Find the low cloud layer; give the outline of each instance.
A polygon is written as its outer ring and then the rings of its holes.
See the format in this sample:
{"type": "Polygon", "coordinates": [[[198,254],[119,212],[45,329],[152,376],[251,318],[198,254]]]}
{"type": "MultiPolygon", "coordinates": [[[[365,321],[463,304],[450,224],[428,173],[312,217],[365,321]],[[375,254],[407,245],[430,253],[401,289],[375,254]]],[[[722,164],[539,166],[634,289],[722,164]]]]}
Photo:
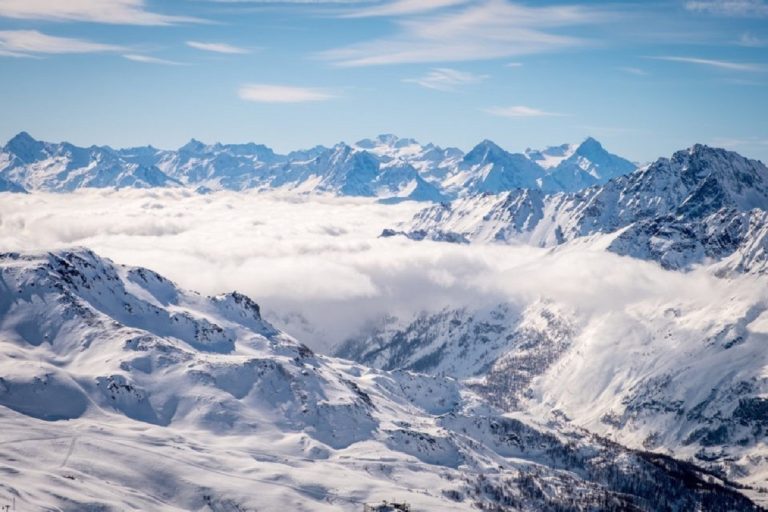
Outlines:
{"type": "Polygon", "coordinates": [[[464,246],[432,242],[415,242],[400,238],[377,238],[382,229],[409,218],[422,206],[414,203],[381,205],[369,200],[342,198],[300,198],[286,195],[224,192],[200,196],[180,190],[147,191],[88,191],[66,194],[3,195],[0,204],[0,250],[44,250],[83,245],[120,263],[150,267],[183,286],[209,295],[237,289],[255,298],[278,323],[310,345],[322,349],[356,332],[366,322],[387,314],[406,317],[421,309],[436,310],[449,305],[482,306],[508,300],[521,306],[542,297],[564,302],[587,317],[619,313],[639,307],[705,303],[728,300],[735,295],[764,296],[755,280],[724,281],[699,271],[688,274],[665,272],[655,265],[608,254],[595,244],[581,243],[554,251],[529,247],[499,246],[464,246]]]}

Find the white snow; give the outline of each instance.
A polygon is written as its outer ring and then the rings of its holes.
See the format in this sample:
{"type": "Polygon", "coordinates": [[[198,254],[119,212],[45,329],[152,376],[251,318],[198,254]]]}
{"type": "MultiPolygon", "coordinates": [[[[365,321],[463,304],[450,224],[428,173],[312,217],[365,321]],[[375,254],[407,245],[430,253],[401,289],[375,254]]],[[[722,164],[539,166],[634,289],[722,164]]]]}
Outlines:
{"type": "MultiPolygon", "coordinates": [[[[505,494],[528,509],[543,509],[575,495],[598,500],[618,483],[633,480],[651,490],[662,473],[639,457],[560,424],[543,425],[525,415],[503,416],[453,379],[400,372],[388,373],[315,354],[260,318],[258,305],[238,293],[208,298],[186,291],[147,269],[118,267],[85,249],[37,254],[6,253],[0,257],[0,336],[4,358],[0,362],[0,502],[16,502],[21,509],[118,510],[240,510],[248,508],[359,511],[363,503],[394,499],[411,503],[415,510],[473,510],[476,503],[497,504],[505,494]],[[507,485],[524,477],[551,489],[549,496],[525,494],[523,486],[507,485]]],[[[671,499],[683,498],[670,489],[671,499]]]]}

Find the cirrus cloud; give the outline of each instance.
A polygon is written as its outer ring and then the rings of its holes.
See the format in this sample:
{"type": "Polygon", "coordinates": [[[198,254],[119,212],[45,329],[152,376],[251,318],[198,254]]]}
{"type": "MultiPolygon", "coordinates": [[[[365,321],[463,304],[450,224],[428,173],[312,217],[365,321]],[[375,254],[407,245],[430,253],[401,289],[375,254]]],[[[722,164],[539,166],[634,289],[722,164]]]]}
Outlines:
{"type": "Polygon", "coordinates": [[[99,43],[82,39],[59,37],[45,34],[36,30],[2,30],[0,34],[0,55],[18,57],[27,57],[39,54],[70,54],[116,52],[126,50],[121,46],[99,43]]]}
{"type": "Polygon", "coordinates": [[[251,52],[247,49],[224,43],[202,42],[196,41],[187,41],[185,45],[203,51],[226,54],[246,54],[251,52]]]}
{"type": "Polygon", "coordinates": [[[319,53],[319,58],[331,61],[336,65],[346,67],[411,63],[483,60],[545,52],[585,45],[587,41],[581,38],[555,33],[558,28],[596,23],[613,17],[609,12],[594,7],[572,6],[554,6],[532,7],[499,0],[488,0],[478,4],[472,4],[464,8],[434,15],[410,17],[397,22],[400,30],[394,36],[366,41],[319,53]]]}
{"type": "Polygon", "coordinates": [[[345,14],[341,17],[355,18],[362,17],[389,16],[396,16],[419,13],[425,12],[467,3],[468,0],[397,0],[369,7],[361,8],[345,14]]]}
{"type": "Polygon", "coordinates": [[[414,83],[426,88],[444,91],[454,91],[460,86],[482,82],[489,77],[486,75],[480,75],[448,68],[435,68],[422,77],[402,80],[408,83],[414,83]]]}
{"type": "Polygon", "coordinates": [[[735,71],[741,71],[756,72],[765,71],[765,67],[759,64],[737,62],[721,60],[702,58],[675,56],[654,56],[648,58],[656,60],[661,60],[665,61],[686,63],[706,66],[721,69],[735,71]]]}
{"type": "Polygon", "coordinates": [[[164,59],[156,57],[139,54],[124,54],[123,57],[128,60],[141,63],[155,64],[168,65],[183,65],[183,63],[171,60],[164,59]]]}
{"type": "Polygon", "coordinates": [[[0,0],[0,17],[37,20],[94,22],[112,24],[141,25],[169,25],[184,22],[196,22],[203,21],[192,17],[168,15],[147,11],[143,0],[0,0]]]}

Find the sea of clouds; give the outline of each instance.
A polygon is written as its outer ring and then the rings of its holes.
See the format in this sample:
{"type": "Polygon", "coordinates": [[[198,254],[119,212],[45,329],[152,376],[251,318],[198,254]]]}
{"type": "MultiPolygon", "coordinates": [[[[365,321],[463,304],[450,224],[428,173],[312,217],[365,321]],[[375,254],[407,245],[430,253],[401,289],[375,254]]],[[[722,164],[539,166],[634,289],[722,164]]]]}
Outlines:
{"type": "Polygon", "coordinates": [[[383,205],[368,199],[225,192],[201,195],[183,190],[88,190],[65,194],[0,194],[0,251],[43,251],[83,245],[119,263],[148,267],[186,287],[209,295],[237,289],[258,301],[269,318],[312,347],[323,351],[359,331],[366,323],[388,315],[407,318],[419,311],[455,306],[484,307],[504,300],[522,306],[543,297],[565,303],[588,320],[626,314],[639,304],[663,307],[683,303],[693,308],[739,297],[751,302],[764,301],[768,294],[760,281],[752,278],[718,279],[705,270],[683,273],[664,271],[655,264],[617,256],[604,251],[604,241],[582,241],[556,250],[510,245],[463,245],[378,237],[382,230],[412,217],[424,204],[383,205]]]}

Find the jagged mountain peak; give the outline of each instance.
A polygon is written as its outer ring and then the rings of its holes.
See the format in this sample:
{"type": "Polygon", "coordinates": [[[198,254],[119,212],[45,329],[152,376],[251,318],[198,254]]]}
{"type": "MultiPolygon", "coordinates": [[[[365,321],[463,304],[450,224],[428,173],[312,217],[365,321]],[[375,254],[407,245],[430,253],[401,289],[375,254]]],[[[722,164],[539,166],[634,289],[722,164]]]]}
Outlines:
{"type": "Polygon", "coordinates": [[[218,142],[212,146],[217,150],[228,150],[236,154],[253,154],[262,155],[267,154],[275,156],[274,151],[269,147],[263,144],[260,144],[253,142],[226,144],[218,142]]]}
{"type": "Polygon", "coordinates": [[[527,148],[525,152],[526,156],[546,169],[555,169],[562,165],[567,165],[573,161],[576,157],[583,157],[593,162],[601,162],[610,157],[615,156],[608,152],[598,140],[589,136],[578,144],[565,143],[560,145],[547,147],[541,150],[527,148]]]}
{"type": "MultiPolygon", "coordinates": [[[[657,261],[667,268],[688,269],[697,264],[727,260],[728,268],[758,273],[768,267],[765,232],[758,227],[768,208],[768,170],[761,162],[747,159],[733,152],[698,144],[628,174],[613,178],[604,183],[567,194],[554,193],[534,195],[513,191],[488,198],[470,197],[454,201],[449,209],[434,207],[420,211],[402,232],[423,233],[422,238],[439,233],[443,239],[524,242],[540,246],[555,246],[586,236],[612,233],[631,226],[608,250],[657,261]]],[[[559,166],[558,172],[569,169],[559,166]]]]}
{"type": "MultiPolygon", "coordinates": [[[[663,193],[662,186],[672,180],[680,183],[677,186],[686,197],[687,208],[708,204],[707,213],[721,207],[732,207],[742,211],[758,208],[764,210],[768,209],[768,169],[762,162],[746,158],[735,152],[702,144],[695,144],[689,148],[675,152],[670,159],[661,158],[648,166],[629,176],[629,186],[633,189],[643,188],[663,193]]],[[[665,185],[671,189],[672,185],[665,185]]]]}
{"type": "Polygon", "coordinates": [[[478,163],[492,159],[506,158],[510,154],[494,142],[488,139],[484,139],[472,148],[464,157],[464,161],[470,163],[478,163]]]}
{"type": "Polygon", "coordinates": [[[589,135],[582,143],[578,145],[575,152],[584,155],[588,155],[592,154],[596,152],[600,152],[605,151],[604,148],[600,142],[594,138],[589,135]]]}
{"type": "Polygon", "coordinates": [[[204,143],[192,137],[188,142],[179,148],[179,152],[194,153],[198,153],[206,150],[208,146],[204,143]]]}
{"type": "Polygon", "coordinates": [[[9,145],[34,143],[39,142],[35,138],[30,135],[27,131],[21,131],[10,139],[7,144],[9,145]]]}
{"type": "Polygon", "coordinates": [[[675,152],[670,160],[677,162],[692,161],[708,161],[712,162],[716,161],[725,162],[741,162],[748,161],[761,163],[757,160],[752,160],[745,157],[734,151],[728,150],[723,148],[715,147],[700,143],[696,143],[686,149],[675,152]]]}
{"type": "MultiPolygon", "coordinates": [[[[332,147],[329,155],[326,156],[332,161],[344,161],[357,154],[364,155],[370,155],[369,151],[357,151],[350,145],[344,142],[339,142],[332,147]]],[[[321,154],[316,158],[320,159],[327,155],[321,154]]]]}
{"type": "Polygon", "coordinates": [[[380,142],[388,144],[395,144],[401,139],[397,135],[390,133],[383,133],[385,134],[380,134],[374,139],[380,142]]]}
{"type": "Polygon", "coordinates": [[[27,131],[22,131],[8,141],[4,148],[5,151],[12,154],[24,162],[29,163],[41,158],[45,158],[45,143],[34,139],[27,131]]]}

